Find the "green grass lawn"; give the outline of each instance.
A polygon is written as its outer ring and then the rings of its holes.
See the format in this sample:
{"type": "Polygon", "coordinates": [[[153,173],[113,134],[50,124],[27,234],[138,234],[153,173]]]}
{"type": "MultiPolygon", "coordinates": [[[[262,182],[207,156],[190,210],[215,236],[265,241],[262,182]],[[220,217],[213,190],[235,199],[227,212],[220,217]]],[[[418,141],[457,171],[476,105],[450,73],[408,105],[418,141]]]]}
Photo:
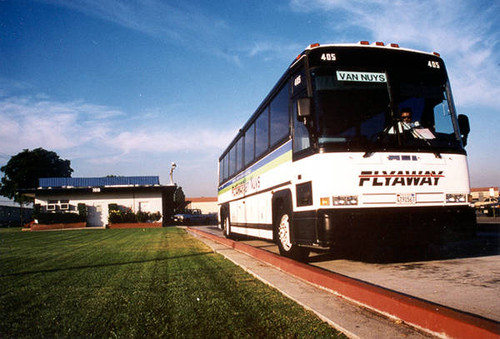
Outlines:
{"type": "Polygon", "coordinates": [[[237,337],[334,337],[339,334],[316,316],[256,279],[179,228],[154,229],[94,230],[42,232],[22,232],[18,229],[0,229],[0,337],[177,337],[202,338],[237,337]]]}

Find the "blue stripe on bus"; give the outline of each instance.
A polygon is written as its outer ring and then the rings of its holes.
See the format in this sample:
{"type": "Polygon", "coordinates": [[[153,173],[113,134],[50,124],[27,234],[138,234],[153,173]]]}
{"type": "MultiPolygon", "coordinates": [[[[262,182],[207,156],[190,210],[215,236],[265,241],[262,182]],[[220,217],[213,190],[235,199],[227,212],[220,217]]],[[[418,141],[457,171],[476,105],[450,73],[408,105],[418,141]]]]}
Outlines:
{"type": "Polygon", "coordinates": [[[284,144],[280,147],[268,155],[263,158],[258,162],[243,171],[236,176],[232,179],[219,187],[218,191],[220,191],[240,180],[243,178],[248,176],[262,167],[266,165],[281,156],[292,150],[292,141],[290,140],[284,144]]]}

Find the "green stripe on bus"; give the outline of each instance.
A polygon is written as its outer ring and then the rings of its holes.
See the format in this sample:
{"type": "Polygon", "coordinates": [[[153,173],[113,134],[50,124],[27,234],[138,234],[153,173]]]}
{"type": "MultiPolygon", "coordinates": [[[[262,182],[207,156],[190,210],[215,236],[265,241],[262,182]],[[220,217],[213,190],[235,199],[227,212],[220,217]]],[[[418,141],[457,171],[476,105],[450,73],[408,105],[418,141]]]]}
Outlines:
{"type": "Polygon", "coordinates": [[[241,184],[251,180],[251,179],[259,176],[277,167],[282,164],[283,164],[292,160],[292,151],[290,150],[284,154],[253,172],[249,175],[239,180],[218,192],[218,196],[219,195],[223,194],[235,187],[241,184]]]}

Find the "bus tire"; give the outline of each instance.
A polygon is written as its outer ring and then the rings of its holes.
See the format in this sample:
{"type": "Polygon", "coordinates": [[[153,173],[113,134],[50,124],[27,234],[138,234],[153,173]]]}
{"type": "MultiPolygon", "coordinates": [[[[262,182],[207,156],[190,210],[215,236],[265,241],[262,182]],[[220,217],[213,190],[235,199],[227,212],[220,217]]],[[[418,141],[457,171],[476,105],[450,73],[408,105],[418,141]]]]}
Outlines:
{"type": "Polygon", "coordinates": [[[291,239],[292,219],[290,209],[280,205],[277,210],[274,226],[275,238],[279,249],[280,255],[294,259],[298,261],[305,262],[307,261],[309,253],[309,249],[301,247],[296,244],[292,243],[291,239]]]}

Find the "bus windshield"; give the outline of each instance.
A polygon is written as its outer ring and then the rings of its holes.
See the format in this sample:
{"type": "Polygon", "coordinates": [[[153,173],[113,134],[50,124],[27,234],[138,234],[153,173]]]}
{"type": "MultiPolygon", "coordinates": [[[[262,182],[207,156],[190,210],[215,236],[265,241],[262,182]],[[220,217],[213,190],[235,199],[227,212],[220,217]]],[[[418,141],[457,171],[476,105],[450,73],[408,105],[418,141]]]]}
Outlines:
{"type": "Polygon", "coordinates": [[[314,94],[314,105],[319,147],[325,150],[379,151],[384,150],[403,150],[459,151],[463,149],[454,114],[451,109],[448,85],[441,77],[431,77],[416,73],[390,70],[356,71],[337,69],[316,69],[311,72],[314,94]]]}

